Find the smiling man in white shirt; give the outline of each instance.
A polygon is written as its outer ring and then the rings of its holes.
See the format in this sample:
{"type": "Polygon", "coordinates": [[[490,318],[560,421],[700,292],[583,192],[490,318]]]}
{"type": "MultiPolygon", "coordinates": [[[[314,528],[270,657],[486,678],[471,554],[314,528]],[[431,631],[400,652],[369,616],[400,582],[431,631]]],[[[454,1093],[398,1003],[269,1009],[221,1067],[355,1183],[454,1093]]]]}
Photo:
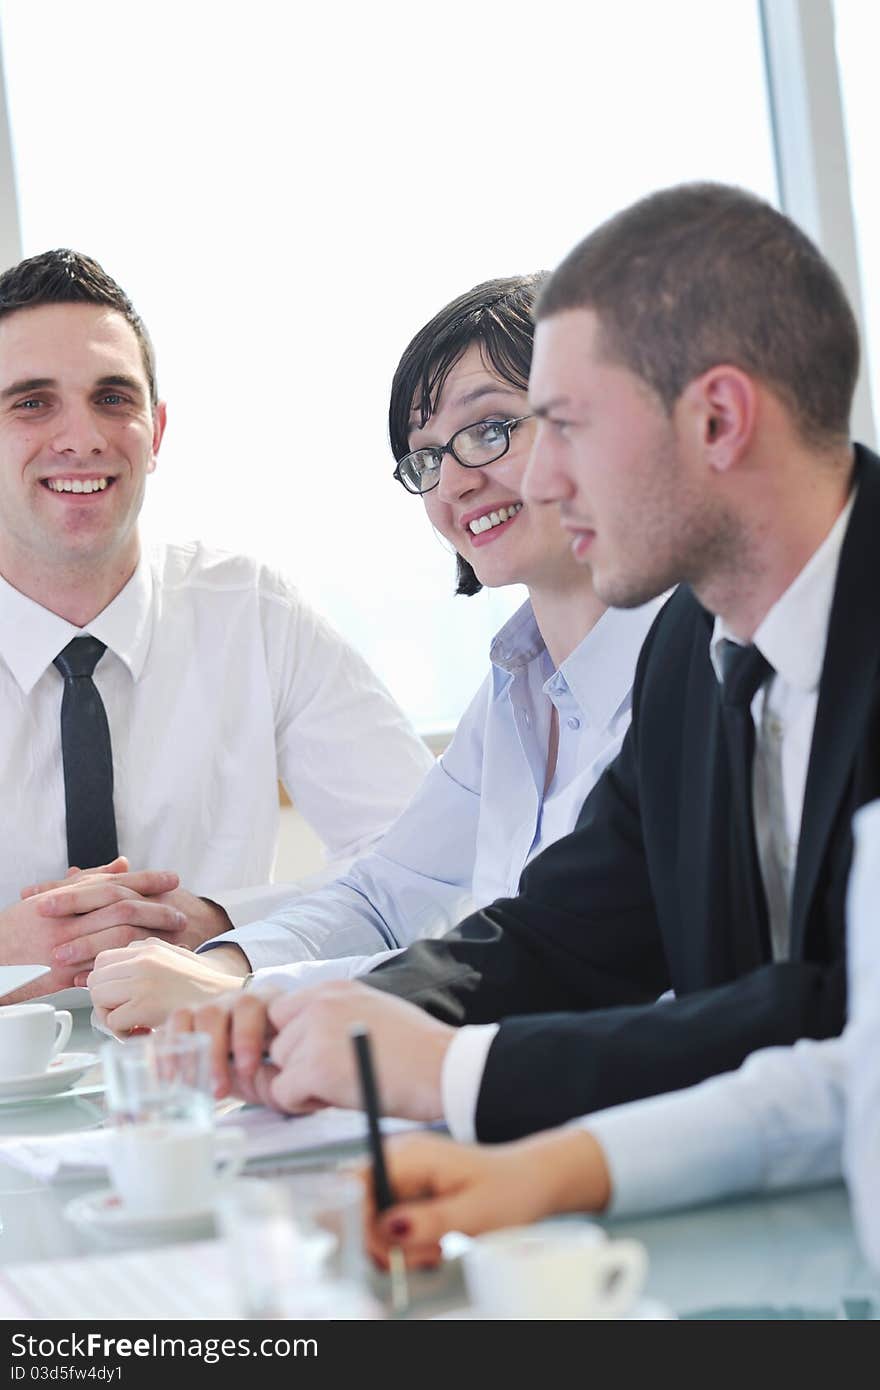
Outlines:
{"type": "Polygon", "coordinates": [[[305,605],[285,579],[246,557],[221,554],[199,544],[142,549],[137,523],[148,475],[155,469],[167,413],[158,397],[153,352],[146,330],[126,295],[92,259],[70,251],[52,251],[25,261],[0,276],[0,756],[8,808],[0,866],[0,961],[48,963],[52,972],[21,993],[49,992],[83,979],[96,952],[152,933],[191,947],[266,910],[276,837],[279,777],[330,850],[334,871],[376,840],[416,790],[432,760],[390,697],[360,657],[305,605]],[[63,878],[69,867],[115,869],[15,901],[23,886],[63,878]],[[87,671],[71,661],[86,649],[91,653],[87,671]]]}

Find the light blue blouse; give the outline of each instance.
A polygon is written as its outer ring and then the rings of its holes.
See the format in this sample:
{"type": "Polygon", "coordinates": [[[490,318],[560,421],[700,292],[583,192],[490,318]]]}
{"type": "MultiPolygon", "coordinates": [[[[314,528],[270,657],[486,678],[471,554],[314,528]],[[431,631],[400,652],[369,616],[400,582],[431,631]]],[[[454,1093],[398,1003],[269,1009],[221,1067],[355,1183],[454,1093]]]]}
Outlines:
{"type": "Polygon", "coordinates": [[[528,602],[503,626],[490,647],[491,670],[462,719],[449,746],[410,803],[376,847],[332,883],[292,899],[270,915],[206,942],[202,951],[231,940],[245,951],[254,970],[293,962],[368,955],[404,946],[421,937],[442,934],[470,911],[499,897],[515,894],[523,867],[543,848],[571,830],[587,794],[618,751],[630,721],[633,674],[644,637],[664,601],[662,597],[634,610],[608,610],[556,672],[528,602]],[[551,710],[555,705],[560,720],[555,774],[545,792],[551,710]]]}

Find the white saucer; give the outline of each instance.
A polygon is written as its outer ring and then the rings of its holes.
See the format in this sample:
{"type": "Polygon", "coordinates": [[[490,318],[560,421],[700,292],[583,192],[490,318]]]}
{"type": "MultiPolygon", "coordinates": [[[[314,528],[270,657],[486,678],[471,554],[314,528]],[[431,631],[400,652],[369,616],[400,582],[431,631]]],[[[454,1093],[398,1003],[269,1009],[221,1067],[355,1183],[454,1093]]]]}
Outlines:
{"type": "Polygon", "coordinates": [[[192,1236],[211,1234],[214,1226],[214,1205],[156,1216],[149,1216],[128,1211],[112,1188],[104,1188],[78,1196],[65,1205],[64,1214],[72,1223],[92,1233],[106,1236],[133,1237],[141,1236],[163,1238],[173,1235],[192,1236]]]}
{"type": "Polygon", "coordinates": [[[0,1080],[0,1104],[7,1104],[54,1095],[67,1090],[99,1061],[97,1054],[85,1052],[62,1052],[51,1061],[46,1071],[38,1073],[0,1080]]]}

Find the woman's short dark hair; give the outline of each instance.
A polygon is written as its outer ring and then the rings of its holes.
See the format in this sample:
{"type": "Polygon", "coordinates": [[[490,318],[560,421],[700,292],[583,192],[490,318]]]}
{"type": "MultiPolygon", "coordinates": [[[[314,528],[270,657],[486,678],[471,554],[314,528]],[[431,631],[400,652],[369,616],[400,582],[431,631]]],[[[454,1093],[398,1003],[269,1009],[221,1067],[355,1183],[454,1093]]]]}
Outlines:
{"type": "MultiPolygon", "coordinates": [[[[422,427],[434,412],[450,371],[472,344],[479,344],[486,364],[504,380],[519,389],[527,389],[534,335],[533,308],[547,273],[540,273],[496,279],[477,285],[445,306],[415,335],[403,353],[392,382],[389,412],[389,429],[392,452],[398,461],[409,452],[410,416],[417,409],[422,427]]],[[[469,595],[477,594],[482,587],[471,565],[458,553],[456,594],[469,595]]]]}

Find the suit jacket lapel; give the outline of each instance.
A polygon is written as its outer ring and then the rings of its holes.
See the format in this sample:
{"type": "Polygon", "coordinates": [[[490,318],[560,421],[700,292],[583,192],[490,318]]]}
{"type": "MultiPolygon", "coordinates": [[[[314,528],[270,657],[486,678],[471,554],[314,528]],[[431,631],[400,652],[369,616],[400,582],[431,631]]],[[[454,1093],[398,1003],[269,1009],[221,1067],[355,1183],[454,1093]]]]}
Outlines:
{"type": "Polygon", "coordinates": [[[849,781],[871,703],[880,654],[880,546],[877,538],[880,519],[880,460],[866,449],[856,446],[856,479],[858,490],[841,552],[830,620],[806,784],[791,909],[792,957],[799,958],[808,912],[831,832],[849,781]]]}

